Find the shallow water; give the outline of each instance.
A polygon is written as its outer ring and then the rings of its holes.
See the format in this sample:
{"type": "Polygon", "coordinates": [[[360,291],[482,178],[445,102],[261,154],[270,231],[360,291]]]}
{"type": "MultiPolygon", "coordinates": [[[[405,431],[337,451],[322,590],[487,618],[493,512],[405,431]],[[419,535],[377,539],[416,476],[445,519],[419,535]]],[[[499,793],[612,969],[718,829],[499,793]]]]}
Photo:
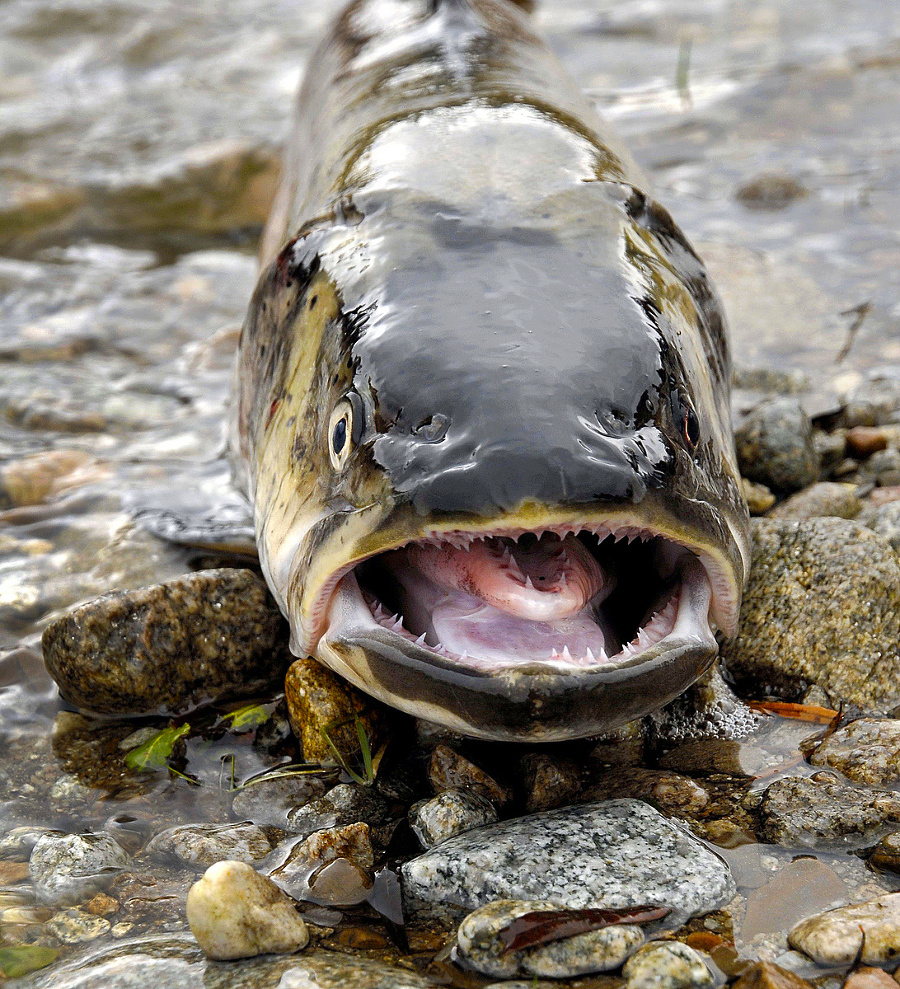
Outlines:
{"type": "MultiPolygon", "coordinates": [[[[0,41],[0,471],[46,450],[73,451],[70,457],[29,473],[31,488],[0,504],[0,776],[42,763],[47,788],[72,779],[46,740],[59,705],[36,652],[42,628],[71,605],[104,592],[174,577],[198,562],[189,552],[160,541],[134,524],[128,507],[134,492],[215,489],[222,478],[205,470],[220,453],[232,348],[255,277],[254,242],[268,209],[292,97],[312,40],[338,4],[283,0],[179,3],[136,0],[5,0],[0,41]]],[[[541,0],[536,20],[564,62],[625,137],[664,202],[707,261],[726,303],[738,368],[796,372],[810,384],[809,408],[819,410],[871,372],[900,377],[900,138],[896,127],[900,86],[900,7],[878,0],[753,1],[749,0],[541,0]],[[764,208],[738,199],[738,191],[770,172],[793,181],[796,199],[764,208]],[[853,310],[865,304],[865,316],[852,339],[853,310]]],[[[37,794],[23,802],[19,782],[0,806],[0,832],[19,822],[63,825],[74,804],[37,794]]],[[[172,816],[188,817],[194,808],[188,787],[164,786],[172,816]]],[[[110,814],[85,794],[84,823],[97,825],[110,814]]]]}

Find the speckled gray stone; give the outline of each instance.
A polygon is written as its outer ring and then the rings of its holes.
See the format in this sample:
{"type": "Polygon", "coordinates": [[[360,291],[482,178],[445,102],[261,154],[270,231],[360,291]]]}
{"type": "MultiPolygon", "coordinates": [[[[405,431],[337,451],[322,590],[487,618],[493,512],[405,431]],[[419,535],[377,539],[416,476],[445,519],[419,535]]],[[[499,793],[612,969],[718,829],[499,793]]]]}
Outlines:
{"type": "Polygon", "coordinates": [[[750,480],[760,482],[777,491],[796,491],[818,480],[818,457],[814,447],[811,420],[796,398],[778,398],[761,403],[735,432],[735,442],[741,474],[750,480]]]}
{"type": "Polygon", "coordinates": [[[262,826],[268,825],[288,830],[288,815],[326,793],[331,784],[320,776],[302,775],[267,779],[245,785],[235,794],[232,803],[232,810],[235,816],[262,826]]]}
{"type": "Polygon", "coordinates": [[[856,492],[855,484],[831,482],[820,482],[795,493],[771,511],[769,518],[790,519],[805,519],[817,517],[838,517],[848,519],[856,518],[863,506],[856,492]]]}
{"type": "Polygon", "coordinates": [[[753,562],[748,586],[744,596],[738,634],[721,649],[724,662],[738,683],[750,684],[756,693],[770,691],[788,700],[798,700],[813,683],[821,687],[835,707],[841,700],[869,712],[887,713],[900,703],[900,564],[893,548],[871,530],[855,522],[833,518],[798,520],[753,519],[752,528],[753,562]]]}
{"type": "Polygon", "coordinates": [[[287,813],[286,829],[298,835],[308,835],[320,830],[360,822],[372,825],[383,823],[387,816],[387,803],[375,789],[355,784],[339,784],[322,796],[302,807],[287,813]]]}
{"type": "Polygon", "coordinates": [[[810,764],[834,769],[855,782],[875,785],[900,781],[900,719],[858,719],[840,728],[819,744],[809,758],[810,764]]]}
{"type": "Polygon", "coordinates": [[[110,836],[103,834],[68,834],[48,833],[41,837],[34,846],[29,862],[30,875],[41,900],[55,907],[72,906],[87,900],[110,885],[119,873],[130,867],[132,858],[110,836]]]}
{"type": "Polygon", "coordinates": [[[225,825],[203,824],[184,825],[168,829],[155,836],[147,845],[146,852],[156,858],[174,859],[186,864],[204,869],[218,861],[231,860],[252,863],[263,859],[271,850],[271,844],[259,826],[247,823],[225,825]]]}
{"type": "Polygon", "coordinates": [[[729,901],[735,888],[728,866],[680,826],[638,800],[615,800],[606,802],[558,809],[477,828],[451,839],[403,865],[401,872],[408,912],[458,916],[498,899],[547,899],[569,908],[601,906],[611,908],[653,903],[673,908],[666,922],[676,925],[691,915],[708,912],[729,901]]]}
{"type": "Polygon", "coordinates": [[[644,942],[644,932],[637,925],[617,925],[576,935],[518,951],[505,952],[499,933],[519,917],[532,912],[558,910],[558,904],[545,900],[498,900],[476,910],[463,920],[457,933],[456,956],[466,965],[488,976],[512,977],[519,974],[564,978],[618,968],[633,951],[644,942]]]}
{"type": "Polygon", "coordinates": [[[652,943],[640,948],[625,964],[623,971],[626,981],[626,989],[705,989],[714,985],[714,978],[699,953],[686,944],[677,941],[652,943]]]}
{"type": "Polygon", "coordinates": [[[63,697],[80,709],[103,714],[130,715],[184,712],[207,702],[237,695],[249,695],[277,685],[284,671],[284,622],[263,582],[249,570],[220,569],[194,573],[146,588],[104,595],[68,613],[47,627],[42,640],[44,660],[63,697]]]}
{"type": "Polygon", "coordinates": [[[498,812],[490,800],[479,792],[472,790],[451,789],[443,792],[431,799],[417,804],[411,809],[409,817],[412,829],[424,848],[429,848],[456,835],[473,828],[496,822],[498,818],[498,812]]]}
{"type": "Polygon", "coordinates": [[[774,782],[766,789],[761,805],[763,834],[766,841],[786,846],[831,849],[855,849],[869,847],[886,834],[896,829],[900,819],[900,798],[895,792],[866,789],[838,783],[798,777],[788,777],[774,782]]]}

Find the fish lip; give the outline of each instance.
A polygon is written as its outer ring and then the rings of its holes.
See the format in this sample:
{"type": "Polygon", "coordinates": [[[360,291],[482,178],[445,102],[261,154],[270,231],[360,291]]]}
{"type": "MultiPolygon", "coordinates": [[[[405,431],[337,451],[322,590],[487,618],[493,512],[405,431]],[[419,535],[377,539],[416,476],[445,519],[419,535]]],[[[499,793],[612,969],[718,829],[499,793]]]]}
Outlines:
{"type": "MultiPolygon", "coordinates": [[[[291,648],[295,655],[314,655],[329,625],[335,597],[342,581],[361,564],[378,556],[421,542],[459,541],[490,537],[517,538],[529,532],[539,536],[546,531],[561,535],[586,531],[599,536],[603,533],[626,538],[629,534],[646,539],[660,537],[694,555],[703,567],[711,588],[710,614],[716,626],[729,638],[737,632],[741,591],[745,574],[732,581],[730,575],[733,569],[727,551],[697,538],[674,520],[666,519],[665,524],[653,525],[636,513],[617,511],[604,514],[600,518],[558,521],[546,519],[531,527],[519,524],[460,527],[426,527],[413,537],[387,541],[377,550],[361,553],[331,574],[318,591],[310,610],[310,620],[304,621],[301,615],[297,626],[293,626],[291,648]]],[[[739,558],[743,557],[742,547],[737,543],[736,548],[739,558]]],[[[729,536],[734,537],[729,524],[729,536]]]]}

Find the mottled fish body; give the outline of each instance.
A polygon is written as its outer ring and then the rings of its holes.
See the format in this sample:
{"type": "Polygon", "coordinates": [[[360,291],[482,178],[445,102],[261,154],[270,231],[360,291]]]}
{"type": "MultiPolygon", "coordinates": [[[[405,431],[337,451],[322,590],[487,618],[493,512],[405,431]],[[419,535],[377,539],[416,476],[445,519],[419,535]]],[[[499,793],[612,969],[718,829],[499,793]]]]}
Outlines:
{"type": "Polygon", "coordinates": [[[311,58],[276,207],[264,238],[264,266],[240,340],[235,434],[253,506],[262,569],[291,626],[293,652],[313,656],[375,697],[410,713],[472,735],[501,739],[559,739],[589,735],[633,719],[673,699],[708,668],[716,654],[715,628],[734,633],[748,558],[747,520],[730,433],[728,347],[719,303],[699,258],[663,208],[650,197],[639,169],[509,0],[356,0],[342,12],[311,58]]]}

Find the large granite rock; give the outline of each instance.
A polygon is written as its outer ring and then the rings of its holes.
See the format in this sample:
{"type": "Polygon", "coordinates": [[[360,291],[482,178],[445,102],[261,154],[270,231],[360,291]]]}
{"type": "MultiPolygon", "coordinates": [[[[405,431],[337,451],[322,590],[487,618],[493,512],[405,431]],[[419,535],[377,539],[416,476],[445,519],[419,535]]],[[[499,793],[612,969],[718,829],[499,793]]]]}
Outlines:
{"type": "Polygon", "coordinates": [[[649,805],[636,800],[617,800],[555,810],[480,827],[446,841],[401,867],[404,895],[409,911],[457,916],[498,899],[547,900],[569,908],[634,906],[651,903],[673,908],[667,921],[676,925],[691,915],[708,912],[726,903],[734,895],[734,884],[728,866],[680,826],[668,820],[649,805]]]}

